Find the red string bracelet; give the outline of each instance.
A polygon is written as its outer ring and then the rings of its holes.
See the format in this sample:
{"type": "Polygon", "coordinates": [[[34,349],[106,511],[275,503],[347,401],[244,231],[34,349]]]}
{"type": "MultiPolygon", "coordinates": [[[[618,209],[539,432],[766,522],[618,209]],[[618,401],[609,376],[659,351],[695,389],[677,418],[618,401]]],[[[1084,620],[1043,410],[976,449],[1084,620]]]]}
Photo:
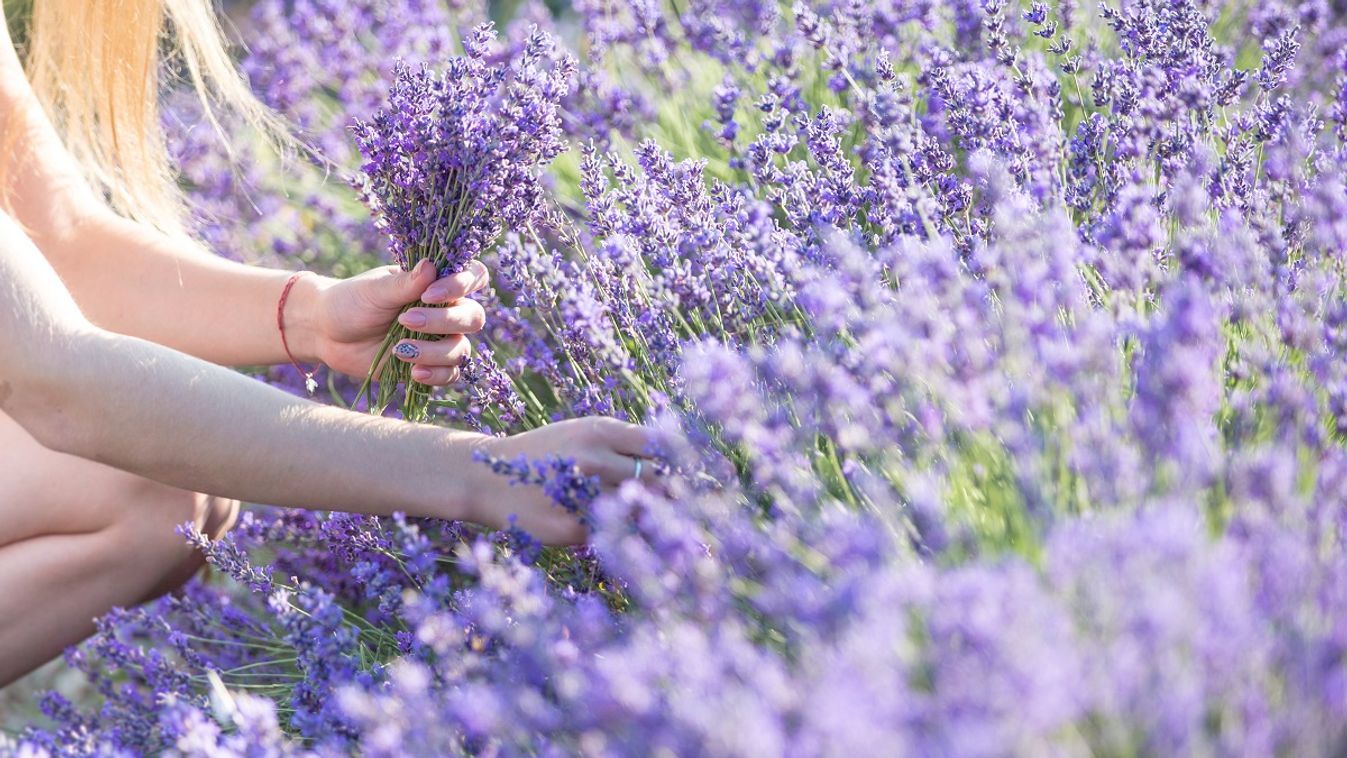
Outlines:
{"type": "Polygon", "coordinates": [[[305,377],[305,386],[309,395],[313,396],[317,388],[317,382],[315,378],[315,371],[306,371],[301,367],[291,351],[285,332],[284,315],[284,309],[292,289],[301,276],[308,272],[300,271],[291,275],[285,284],[277,305],[277,325],[286,355],[295,369],[305,377]]]}

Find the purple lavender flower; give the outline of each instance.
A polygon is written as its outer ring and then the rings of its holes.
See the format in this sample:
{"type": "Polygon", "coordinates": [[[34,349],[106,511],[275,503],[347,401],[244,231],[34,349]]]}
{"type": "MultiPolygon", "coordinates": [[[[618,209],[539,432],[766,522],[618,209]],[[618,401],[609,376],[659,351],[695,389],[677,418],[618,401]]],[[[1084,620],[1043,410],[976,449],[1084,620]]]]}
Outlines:
{"type": "MultiPolygon", "coordinates": [[[[396,69],[386,108],[354,126],[358,146],[364,158],[362,193],[388,238],[393,256],[407,270],[428,259],[443,276],[457,272],[492,245],[505,229],[521,230],[537,219],[542,207],[541,168],[561,152],[559,102],[569,91],[573,64],[565,57],[553,62],[554,40],[539,31],[532,35],[518,57],[501,66],[491,61],[497,36],[490,24],[477,27],[464,41],[466,55],[449,60],[442,73],[403,66],[396,69]]],[[[389,360],[379,379],[379,407],[385,407],[400,383],[409,389],[403,415],[420,420],[426,414],[426,393],[410,383],[408,363],[389,360]]],[[[389,346],[413,334],[397,325],[389,335],[389,346]]]]}
{"type": "Polygon", "coordinates": [[[1155,469],[1156,479],[1186,491],[1205,485],[1214,474],[1220,450],[1213,418],[1221,403],[1221,384],[1215,368],[1221,349],[1217,319],[1207,294],[1191,277],[1177,281],[1167,294],[1168,313],[1151,326],[1142,341],[1142,353],[1138,360],[1136,396],[1132,410],[1132,427],[1155,469]]]}
{"type": "Polygon", "coordinates": [[[574,460],[553,456],[543,460],[531,461],[522,456],[513,460],[503,460],[479,454],[478,462],[489,466],[495,474],[509,479],[511,485],[540,487],[554,503],[572,514],[586,514],[590,505],[599,494],[598,478],[583,475],[576,466],[574,460]]]}

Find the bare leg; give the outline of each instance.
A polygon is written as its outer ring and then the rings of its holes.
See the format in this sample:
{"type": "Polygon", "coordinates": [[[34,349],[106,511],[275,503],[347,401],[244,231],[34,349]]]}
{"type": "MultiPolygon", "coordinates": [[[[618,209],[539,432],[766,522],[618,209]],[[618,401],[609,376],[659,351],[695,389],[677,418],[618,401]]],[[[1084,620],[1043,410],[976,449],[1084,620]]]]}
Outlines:
{"type": "Polygon", "coordinates": [[[115,606],[132,606],[177,588],[201,567],[201,558],[173,529],[182,522],[193,521],[209,533],[221,533],[231,525],[237,504],[157,484],[102,465],[45,450],[8,416],[0,417],[0,687],[13,681],[93,633],[93,619],[115,606]]]}

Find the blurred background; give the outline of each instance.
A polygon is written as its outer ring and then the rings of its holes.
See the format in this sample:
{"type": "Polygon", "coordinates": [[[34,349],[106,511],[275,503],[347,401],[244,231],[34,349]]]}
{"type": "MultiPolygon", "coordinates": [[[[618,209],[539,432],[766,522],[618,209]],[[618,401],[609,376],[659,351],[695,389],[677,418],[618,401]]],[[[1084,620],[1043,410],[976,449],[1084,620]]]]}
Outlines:
{"type": "MultiPolygon", "coordinates": [[[[510,18],[525,0],[487,0],[487,4],[493,17],[498,20],[510,18]]],[[[221,0],[224,11],[238,22],[245,19],[249,8],[255,4],[256,0],[221,0]]],[[[545,4],[556,14],[570,7],[570,0],[545,0],[545,4]]],[[[23,4],[29,4],[33,0],[6,0],[6,4],[17,1],[23,4]]]]}
{"type": "MultiPolygon", "coordinates": [[[[248,13],[257,0],[217,0],[216,4],[227,18],[232,21],[234,26],[241,29],[246,27],[248,13]]],[[[16,20],[25,17],[34,0],[0,0],[11,29],[11,33],[15,33],[16,20]]],[[[486,0],[493,19],[501,20],[512,16],[524,0],[486,0]]],[[[555,13],[561,13],[570,7],[570,0],[544,0],[545,4],[555,13]]],[[[15,38],[16,42],[22,42],[16,33],[15,38]]]]}

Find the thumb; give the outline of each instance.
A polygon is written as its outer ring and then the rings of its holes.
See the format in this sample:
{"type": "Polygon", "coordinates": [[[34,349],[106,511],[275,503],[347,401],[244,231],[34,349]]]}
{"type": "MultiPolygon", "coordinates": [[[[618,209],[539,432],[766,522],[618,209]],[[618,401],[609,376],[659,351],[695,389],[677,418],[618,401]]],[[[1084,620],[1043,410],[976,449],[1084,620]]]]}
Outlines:
{"type": "Polygon", "coordinates": [[[405,271],[395,266],[386,267],[387,274],[379,280],[378,297],[391,307],[400,307],[418,300],[425,288],[435,281],[436,273],[433,266],[429,260],[421,260],[410,271],[405,271]]]}

